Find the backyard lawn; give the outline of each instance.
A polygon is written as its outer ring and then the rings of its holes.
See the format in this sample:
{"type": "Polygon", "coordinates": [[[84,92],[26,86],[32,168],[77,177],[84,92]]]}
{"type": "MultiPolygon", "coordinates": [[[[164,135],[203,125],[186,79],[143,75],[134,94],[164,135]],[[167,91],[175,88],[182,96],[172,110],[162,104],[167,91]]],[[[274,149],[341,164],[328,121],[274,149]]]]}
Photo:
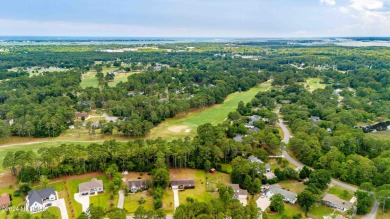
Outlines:
{"type": "Polygon", "coordinates": [[[298,194],[302,192],[305,188],[306,187],[303,183],[296,180],[284,180],[277,183],[286,190],[297,193],[298,194]]]}

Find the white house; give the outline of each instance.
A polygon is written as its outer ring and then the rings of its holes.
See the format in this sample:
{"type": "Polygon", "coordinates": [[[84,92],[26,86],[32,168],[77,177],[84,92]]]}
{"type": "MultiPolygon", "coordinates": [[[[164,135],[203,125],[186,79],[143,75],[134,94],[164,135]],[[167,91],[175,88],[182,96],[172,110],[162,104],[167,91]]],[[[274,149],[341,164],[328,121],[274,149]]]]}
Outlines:
{"type": "Polygon", "coordinates": [[[102,180],[97,180],[96,178],[92,178],[91,181],[79,184],[79,192],[80,196],[91,195],[95,195],[96,193],[103,192],[104,190],[104,188],[102,180]]]}
{"type": "Polygon", "coordinates": [[[29,191],[28,195],[26,198],[26,209],[32,213],[43,211],[47,207],[50,202],[56,200],[57,198],[56,194],[53,187],[43,189],[39,190],[33,190],[29,191]]]}

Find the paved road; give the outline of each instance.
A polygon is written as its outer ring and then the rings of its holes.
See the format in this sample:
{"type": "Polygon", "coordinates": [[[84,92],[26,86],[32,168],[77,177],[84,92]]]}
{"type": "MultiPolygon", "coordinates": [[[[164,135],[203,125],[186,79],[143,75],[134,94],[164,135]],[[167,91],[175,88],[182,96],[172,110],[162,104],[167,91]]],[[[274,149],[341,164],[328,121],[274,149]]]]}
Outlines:
{"type": "Polygon", "coordinates": [[[119,194],[118,203],[117,207],[121,209],[123,209],[124,199],[124,192],[123,190],[119,190],[118,193],[119,194]]]}
{"type": "Polygon", "coordinates": [[[370,213],[362,217],[362,219],[375,219],[378,211],[379,206],[379,202],[377,201],[375,201],[374,205],[370,213]]]}
{"type": "MultiPolygon", "coordinates": [[[[284,137],[282,141],[287,144],[292,137],[290,131],[289,131],[281,118],[279,118],[279,122],[277,123],[281,128],[284,134],[284,137]]],[[[356,191],[357,187],[333,178],[332,177],[331,182],[331,183],[339,186],[345,189],[351,190],[352,191],[356,191]]],[[[298,167],[299,168],[301,168],[305,165],[291,157],[286,150],[283,149],[282,153],[285,158],[291,163],[298,167]]],[[[375,201],[374,205],[370,213],[361,218],[363,219],[375,219],[376,217],[379,205],[378,201],[375,201]]],[[[279,108],[276,113],[279,114],[279,108]]]]}

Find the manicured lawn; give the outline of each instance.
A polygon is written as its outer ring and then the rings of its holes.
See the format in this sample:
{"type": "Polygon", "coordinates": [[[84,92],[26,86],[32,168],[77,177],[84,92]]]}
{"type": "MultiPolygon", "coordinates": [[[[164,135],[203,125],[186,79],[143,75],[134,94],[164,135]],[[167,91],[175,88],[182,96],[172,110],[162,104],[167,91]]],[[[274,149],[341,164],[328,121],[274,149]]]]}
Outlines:
{"type": "Polygon", "coordinates": [[[311,208],[309,212],[308,211],[308,216],[314,218],[323,218],[323,216],[328,216],[334,213],[335,214],[340,214],[340,212],[336,211],[333,209],[319,203],[315,203],[311,208]]]}
{"type": "Polygon", "coordinates": [[[164,209],[166,214],[172,214],[174,211],[174,198],[172,190],[168,188],[166,188],[164,192],[163,199],[163,209],[164,209]]]}
{"type": "Polygon", "coordinates": [[[108,84],[110,87],[114,87],[120,82],[127,82],[129,76],[134,74],[141,73],[140,71],[132,71],[134,72],[130,72],[118,73],[115,77],[113,81],[108,82],[108,84]]]}
{"type": "Polygon", "coordinates": [[[335,185],[331,187],[328,192],[329,194],[333,194],[344,200],[348,201],[352,198],[354,193],[352,191],[343,189],[342,187],[335,185]],[[344,193],[344,191],[347,191],[347,193],[344,193]]]}
{"type": "Polygon", "coordinates": [[[97,88],[98,86],[98,81],[95,75],[96,75],[96,71],[89,71],[82,76],[82,80],[80,84],[81,87],[83,88],[92,87],[97,88]]]}
{"type": "Polygon", "coordinates": [[[288,216],[291,217],[300,213],[302,214],[302,218],[306,218],[304,214],[304,212],[302,208],[297,204],[293,205],[289,204],[285,204],[285,210],[282,215],[281,213],[274,215],[270,214],[266,215],[271,219],[281,219],[283,214],[288,216]]]}
{"type": "MultiPolygon", "coordinates": [[[[60,209],[57,207],[52,206],[52,207],[47,208],[46,212],[47,211],[48,211],[55,215],[57,219],[61,219],[61,216],[60,209]]],[[[41,218],[41,217],[43,213],[44,212],[38,212],[40,213],[32,214],[33,217],[36,217],[41,218]]]]}
{"type": "Polygon", "coordinates": [[[166,120],[158,126],[152,129],[148,137],[152,138],[156,138],[161,137],[165,139],[171,140],[177,138],[183,138],[187,136],[192,137],[196,136],[196,128],[200,125],[207,123],[215,125],[224,121],[229,113],[235,111],[240,101],[249,102],[258,92],[265,91],[270,87],[271,82],[265,82],[245,92],[238,92],[228,95],[223,104],[217,104],[213,106],[207,108],[203,110],[194,111],[185,116],[168,119],[166,120]]]}
{"type": "Polygon", "coordinates": [[[148,210],[152,210],[154,208],[153,203],[153,197],[148,195],[146,190],[142,192],[140,192],[133,194],[129,193],[128,196],[125,196],[124,203],[124,208],[128,213],[129,215],[133,215],[139,206],[140,206],[138,201],[142,196],[145,201],[145,203],[141,205],[146,209],[148,210]]]}
{"type": "Polygon", "coordinates": [[[378,131],[380,132],[373,133],[369,133],[365,134],[366,136],[371,137],[375,139],[382,140],[390,140],[390,131],[378,131]]]}
{"type": "Polygon", "coordinates": [[[305,188],[306,187],[303,183],[296,180],[285,180],[278,183],[281,187],[289,191],[294,192],[298,194],[302,192],[305,188]]]}
{"type": "Polygon", "coordinates": [[[311,92],[317,89],[324,89],[326,85],[324,84],[318,83],[323,81],[322,80],[321,78],[308,78],[305,83],[302,83],[306,86],[304,87],[309,86],[309,91],[311,91],[311,92]]]}
{"type": "MultiPolygon", "coordinates": [[[[282,169],[284,169],[281,165],[277,163],[276,159],[272,158],[271,158],[268,163],[270,164],[272,172],[275,172],[273,171],[277,168],[282,169]]],[[[289,167],[293,169],[296,169],[296,166],[289,162],[288,163],[287,167],[289,167]]]]}

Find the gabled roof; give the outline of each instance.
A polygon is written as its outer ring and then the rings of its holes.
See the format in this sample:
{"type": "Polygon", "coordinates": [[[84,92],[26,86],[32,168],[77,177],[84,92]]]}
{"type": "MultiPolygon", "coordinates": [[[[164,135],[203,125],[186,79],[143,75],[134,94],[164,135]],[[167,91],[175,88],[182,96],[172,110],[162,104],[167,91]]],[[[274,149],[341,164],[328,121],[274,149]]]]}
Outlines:
{"type": "Polygon", "coordinates": [[[193,187],[194,183],[194,180],[192,179],[182,179],[180,180],[171,180],[171,186],[177,186],[184,185],[182,186],[192,185],[193,187]]]}
{"type": "Polygon", "coordinates": [[[256,157],[252,155],[247,158],[252,162],[263,163],[263,161],[262,161],[256,157]]]}
{"type": "Polygon", "coordinates": [[[247,190],[240,189],[239,184],[231,184],[230,186],[233,188],[234,192],[234,193],[236,196],[241,195],[246,195],[248,194],[247,190]]]}
{"type": "Polygon", "coordinates": [[[127,184],[127,186],[130,188],[134,188],[132,187],[138,188],[145,187],[146,185],[146,180],[129,180],[127,184]]]}
{"type": "Polygon", "coordinates": [[[243,136],[241,135],[237,135],[232,139],[236,142],[242,142],[243,140],[243,136]]]}
{"type": "Polygon", "coordinates": [[[43,199],[47,199],[51,194],[56,195],[53,187],[48,187],[50,188],[46,188],[39,190],[32,190],[28,192],[28,198],[30,205],[34,203],[35,202],[37,202],[41,204],[43,203],[43,199]]]}
{"type": "Polygon", "coordinates": [[[282,196],[288,199],[293,200],[297,198],[297,194],[296,193],[285,190],[280,187],[276,186],[270,186],[269,191],[270,191],[274,194],[279,194],[284,195],[282,196]]]}
{"type": "Polygon", "coordinates": [[[265,169],[271,169],[271,168],[270,164],[266,163],[268,164],[265,164],[265,169]]]}
{"type": "Polygon", "coordinates": [[[331,194],[326,194],[322,200],[328,202],[332,203],[337,206],[342,207],[346,209],[350,209],[353,205],[353,204],[347,201],[341,199],[335,195],[331,194]]]}
{"type": "Polygon", "coordinates": [[[103,183],[102,180],[97,180],[96,178],[92,178],[94,179],[91,179],[91,181],[86,182],[79,184],[79,191],[80,193],[83,192],[89,191],[94,188],[96,188],[103,187],[103,183]]]}

